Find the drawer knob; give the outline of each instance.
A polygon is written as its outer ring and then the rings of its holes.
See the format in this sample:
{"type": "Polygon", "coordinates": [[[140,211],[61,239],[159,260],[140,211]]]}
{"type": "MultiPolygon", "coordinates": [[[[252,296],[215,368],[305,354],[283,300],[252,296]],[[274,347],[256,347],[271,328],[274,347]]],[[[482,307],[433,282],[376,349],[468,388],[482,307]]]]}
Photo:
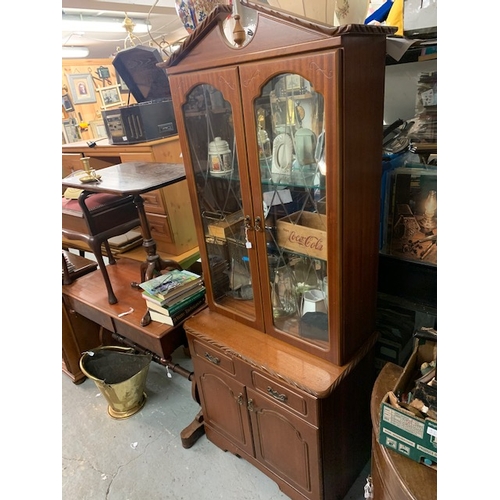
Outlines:
{"type": "Polygon", "coordinates": [[[211,355],[207,352],[205,352],[205,358],[212,363],[218,365],[220,364],[220,359],[217,357],[211,355]]]}
{"type": "Polygon", "coordinates": [[[274,390],[269,386],[267,388],[267,392],[275,399],[279,400],[281,402],[285,403],[287,400],[287,396],[274,390]]]}

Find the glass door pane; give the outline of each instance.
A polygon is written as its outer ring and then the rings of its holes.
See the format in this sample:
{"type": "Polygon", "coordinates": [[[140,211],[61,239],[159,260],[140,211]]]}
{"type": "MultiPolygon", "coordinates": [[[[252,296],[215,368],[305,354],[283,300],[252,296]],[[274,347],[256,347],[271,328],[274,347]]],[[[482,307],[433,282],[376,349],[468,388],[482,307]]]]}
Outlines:
{"type": "Polygon", "coordinates": [[[260,167],[260,181],[263,195],[270,297],[274,327],[282,331],[328,349],[327,253],[326,182],[324,138],[324,97],[315,91],[310,81],[294,73],[285,73],[275,77],[264,87],[261,95],[254,103],[260,167]]]}
{"type": "Polygon", "coordinates": [[[234,309],[250,318],[255,318],[254,295],[248,251],[247,229],[249,222],[243,209],[232,107],[217,88],[208,84],[202,84],[194,87],[190,92],[183,108],[184,119],[195,179],[201,219],[209,265],[211,292],[216,303],[224,307],[234,309]]]}

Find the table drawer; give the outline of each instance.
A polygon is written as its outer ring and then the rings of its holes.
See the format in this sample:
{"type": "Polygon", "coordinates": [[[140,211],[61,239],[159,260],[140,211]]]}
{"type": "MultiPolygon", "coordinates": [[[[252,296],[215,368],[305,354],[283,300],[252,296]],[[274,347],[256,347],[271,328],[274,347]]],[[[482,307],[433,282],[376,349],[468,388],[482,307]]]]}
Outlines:
{"type": "Polygon", "coordinates": [[[317,406],[315,398],[311,396],[292,391],[289,386],[285,386],[277,382],[275,379],[268,377],[257,371],[252,370],[252,379],[253,385],[256,390],[267,398],[275,402],[281,403],[285,407],[304,418],[313,425],[317,425],[317,406]]]}
{"type": "Polygon", "coordinates": [[[142,194],[141,197],[143,198],[144,202],[145,211],[148,213],[162,214],[165,215],[166,211],[163,202],[162,196],[160,190],[155,190],[150,192],[142,194]]]}
{"type": "Polygon", "coordinates": [[[167,243],[173,243],[174,241],[172,236],[172,232],[168,216],[150,213],[147,213],[147,217],[149,224],[152,238],[158,243],[164,242],[167,243]]]}
{"type": "Polygon", "coordinates": [[[204,343],[199,342],[197,339],[193,339],[192,344],[195,356],[204,360],[220,368],[227,373],[231,375],[235,375],[235,367],[232,358],[224,354],[220,351],[215,349],[204,343]]]}
{"type": "Polygon", "coordinates": [[[69,311],[73,310],[77,313],[83,316],[100,325],[111,332],[115,332],[114,324],[110,316],[102,312],[91,306],[67,296],[65,298],[69,311]]]}

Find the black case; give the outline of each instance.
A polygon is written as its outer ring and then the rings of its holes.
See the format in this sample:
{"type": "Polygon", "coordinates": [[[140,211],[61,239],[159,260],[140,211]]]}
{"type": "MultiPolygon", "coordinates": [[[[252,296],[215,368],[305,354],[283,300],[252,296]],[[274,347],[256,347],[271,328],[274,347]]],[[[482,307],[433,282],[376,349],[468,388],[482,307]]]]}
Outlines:
{"type": "Polygon", "coordinates": [[[171,97],[169,82],[165,70],[156,66],[162,59],[158,49],[144,46],[137,46],[118,52],[113,61],[113,65],[116,71],[129,88],[137,103],[128,106],[102,112],[104,123],[109,140],[113,144],[136,143],[154,140],[177,134],[177,130],[171,97]]]}

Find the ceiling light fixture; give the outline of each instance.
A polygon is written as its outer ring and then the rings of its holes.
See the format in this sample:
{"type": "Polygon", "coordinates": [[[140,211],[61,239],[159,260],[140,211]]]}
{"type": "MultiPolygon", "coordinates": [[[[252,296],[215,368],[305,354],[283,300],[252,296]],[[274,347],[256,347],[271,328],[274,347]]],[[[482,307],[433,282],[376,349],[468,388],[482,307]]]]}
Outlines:
{"type": "MultiPolygon", "coordinates": [[[[127,30],[124,26],[124,18],[114,18],[94,17],[78,15],[63,15],[62,22],[62,32],[97,32],[118,33],[122,33],[127,30]]],[[[134,33],[147,33],[150,26],[145,20],[132,19],[134,26],[134,33]]]]}
{"type": "Polygon", "coordinates": [[[62,58],[84,58],[88,56],[89,54],[89,48],[84,46],[63,46],[62,49],[62,58]]]}

